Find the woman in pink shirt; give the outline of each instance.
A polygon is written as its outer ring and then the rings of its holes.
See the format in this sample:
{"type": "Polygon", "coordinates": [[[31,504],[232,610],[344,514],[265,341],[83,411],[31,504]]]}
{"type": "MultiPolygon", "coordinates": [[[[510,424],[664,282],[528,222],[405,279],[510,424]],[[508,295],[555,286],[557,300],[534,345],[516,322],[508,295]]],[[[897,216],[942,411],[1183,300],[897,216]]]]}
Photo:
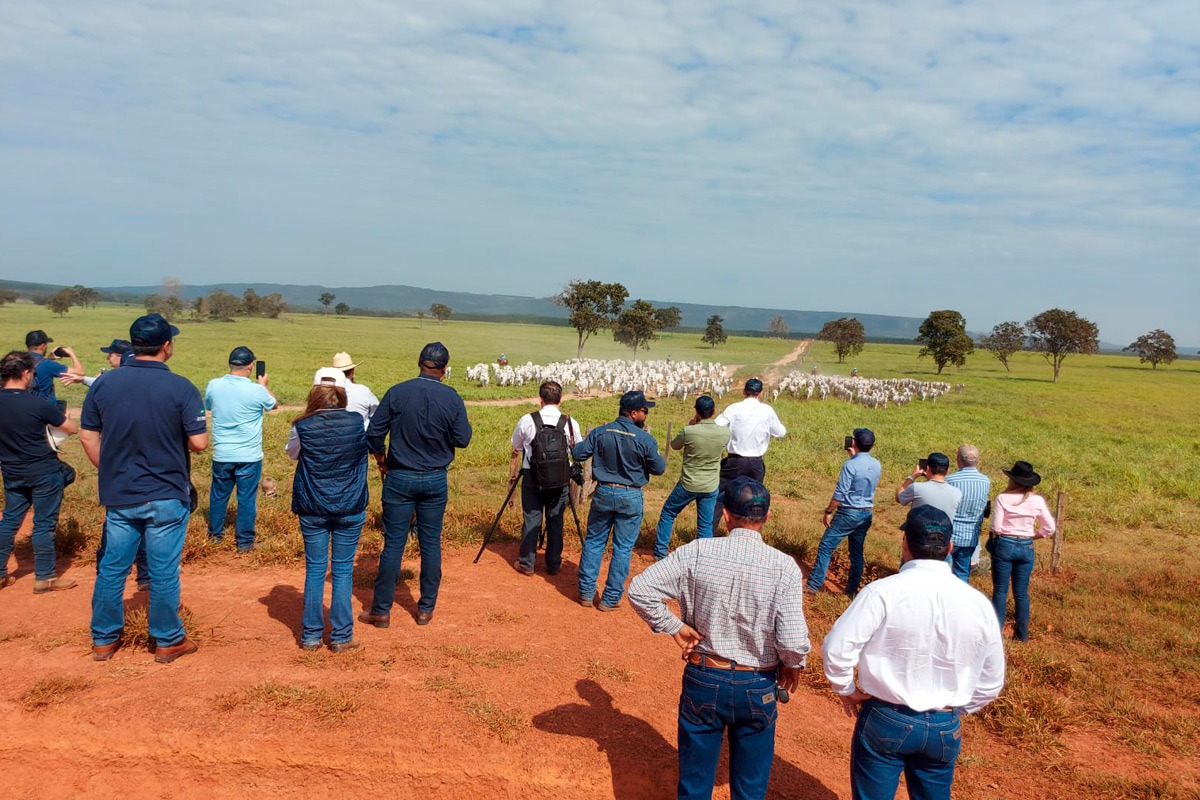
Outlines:
{"type": "Polygon", "coordinates": [[[990,530],[994,537],[988,549],[992,552],[993,605],[1002,628],[1006,619],[1008,588],[1011,580],[1015,609],[1013,638],[1023,642],[1028,640],[1030,605],[1028,589],[1035,558],[1033,543],[1035,539],[1051,536],[1055,531],[1055,522],[1044,499],[1032,489],[1042,480],[1028,461],[1017,461],[1011,470],[1002,470],[1009,479],[1007,488],[995,498],[990,530]]]}

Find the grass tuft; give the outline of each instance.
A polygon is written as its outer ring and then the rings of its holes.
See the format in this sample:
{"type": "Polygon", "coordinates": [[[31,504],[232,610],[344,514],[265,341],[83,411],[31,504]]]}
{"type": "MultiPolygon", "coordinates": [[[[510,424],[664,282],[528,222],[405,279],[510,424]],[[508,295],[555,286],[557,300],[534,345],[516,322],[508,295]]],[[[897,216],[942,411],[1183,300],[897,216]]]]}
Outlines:
{"type": "Polygon", "coordinates": [[[36,684],[20,696],[20,703],[25,710],[31,711],[65,702],[72,696],[89,688],[91,683],[82,679],[66,676],[53,676],[40,679],[36,684]]]}
{"type": "Polygon", "coordinates": [[[219,695],[214,700],[217,709],[224,712],[241,711],[257,714],[275,712],[293,716],[312,718],[325,723],[343,723],[362,705],[356,693],[347,688],[328,689],[303,685],[287,684],[269,680],[237,691],[219,695]]]}
{"type": "Polygon", "coordinates": [[[590,659],[585,666],[586,677],[593,680],[608,679],[627,684],[633,680],[633,675],[629,670],[616,664],[599,659],[590,659]]]}

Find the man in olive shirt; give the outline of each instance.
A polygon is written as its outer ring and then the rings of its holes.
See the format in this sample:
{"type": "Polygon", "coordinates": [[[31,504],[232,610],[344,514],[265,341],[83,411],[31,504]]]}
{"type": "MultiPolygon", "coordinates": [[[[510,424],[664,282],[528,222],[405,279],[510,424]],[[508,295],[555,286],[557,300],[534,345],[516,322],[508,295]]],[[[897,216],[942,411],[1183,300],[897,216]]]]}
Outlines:
{"type": "Polygon", "coordinates": [[[675,519],[686,506],[695,500],[697,509],[697,538],[710,538],[713,534],[713,515],[718,492],[722,454],[730,438],[730,427],[717,425],[714,420],[715,402],[710,396],[704,395],[697,398],[695,405],[696,414],[670,443],[672,449],[683,450],[683,464],[681,477],[668,497],[660,514],[653,554],[657,560],[666,557],[675,519]]]}

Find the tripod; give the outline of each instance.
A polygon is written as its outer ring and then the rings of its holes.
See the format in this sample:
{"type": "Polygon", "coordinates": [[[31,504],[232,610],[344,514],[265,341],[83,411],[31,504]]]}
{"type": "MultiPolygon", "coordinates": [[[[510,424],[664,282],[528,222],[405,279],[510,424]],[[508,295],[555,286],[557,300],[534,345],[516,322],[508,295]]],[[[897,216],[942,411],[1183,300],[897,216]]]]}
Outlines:
{"type": "MultiPolygon", "coordinates": [[[[511,482],[510,488],[482,542],[480,549],[472,563],[478,562],[491,539],[502,516],[504,510],[508,505],[518,485],[524,476],[522,472],[516,480],[511,482]]],[[[570,490],[569,484],[567,490],[567,502],[570,508],[582,549],[584,542],[582,528],[570,490]]],[[[539,534],[538,549],[541,549],[544,543],[544,531],[539,534]]]]}

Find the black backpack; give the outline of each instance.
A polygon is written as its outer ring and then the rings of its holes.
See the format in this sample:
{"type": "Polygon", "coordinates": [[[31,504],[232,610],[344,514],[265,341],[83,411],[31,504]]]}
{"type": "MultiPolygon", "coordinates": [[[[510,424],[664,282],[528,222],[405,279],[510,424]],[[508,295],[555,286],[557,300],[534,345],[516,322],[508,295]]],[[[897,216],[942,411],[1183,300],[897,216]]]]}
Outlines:
{"type": "Polygon", "coordinates": [[[567,429],[570,419],[566,414],[561,415],[556,425],[545,425],[539,412],[533,412],[531,416],[536,430],[531,446],[530,469],[538,489],[555,489],[565,487],[571,479],[571,469],[569,457],[570,449],[567,429]]]}

